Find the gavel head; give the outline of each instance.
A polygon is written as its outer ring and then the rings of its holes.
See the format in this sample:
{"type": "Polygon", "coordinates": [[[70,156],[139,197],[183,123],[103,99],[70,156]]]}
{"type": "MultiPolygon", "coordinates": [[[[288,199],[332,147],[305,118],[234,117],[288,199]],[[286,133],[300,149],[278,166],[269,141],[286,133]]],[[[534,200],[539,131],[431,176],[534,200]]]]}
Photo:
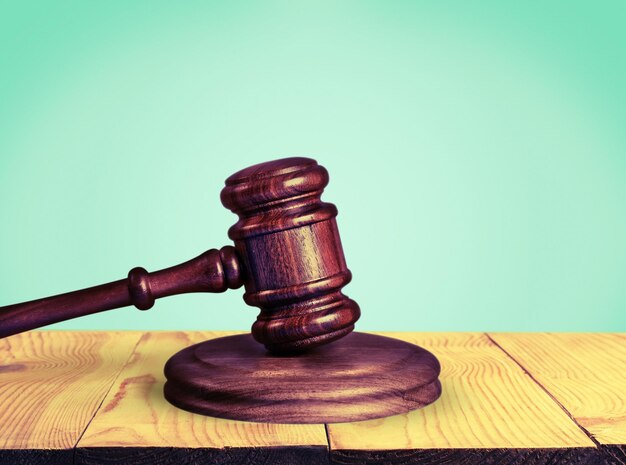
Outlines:
{"type": "Polygon", "coordinates": [[[221,193],[222,203],[239,216],[239,221],[229,229],[229,237],[233,240],[243,268],[245,289],[244,299],[246,303],[261,309],[252,329],[253,337],[273,353],[296,352],[333,341],[350,333],[360,315],[358,304],[341,293],[341,288],[351,281],[351,273],[347,268],[335,220],[337,212],[336,206],[321,201],[321,194],[329,179],[327,171],[314,160],[300,157],[281,159],[252,166],[229,176],[221,193]]]}

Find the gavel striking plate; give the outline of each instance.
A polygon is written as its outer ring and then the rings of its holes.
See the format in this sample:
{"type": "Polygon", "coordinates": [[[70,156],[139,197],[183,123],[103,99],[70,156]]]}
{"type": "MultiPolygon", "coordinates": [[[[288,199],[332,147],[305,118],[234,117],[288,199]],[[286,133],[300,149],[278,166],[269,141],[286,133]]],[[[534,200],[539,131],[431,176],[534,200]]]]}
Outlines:
{"type": "Polygon", "coordinates": [[[141,310],[150,309],[157,298],[189,292],[220,292],[245,286],[244,302],[261,310],[250,333],[209,340],[186,348],[171,357],[165,365],[164,397],[175,406],[192,412],[223,418],[272,423],[329,423],[362,420],[402,413],[428,405],[441,396],[440,365],[434,355],[418,346],[388,337],[352,332],[360,314],[359,305],[341,292],[351,279],[345,260],[335,219],[337,212],[335,205],[321,201],[321,194],[329,179],[326,169],[310,158],[293,157],[258,164],[239,171],[228,178],[221,193],[222,203],[240,218],[227,232],[235,245],[210,250],[185,263],[151,273],[142,268],[133,268],[125,279],[73,292],[0,308],[0,338],[58,322],[106,310],[133,305],[141,310]]]}

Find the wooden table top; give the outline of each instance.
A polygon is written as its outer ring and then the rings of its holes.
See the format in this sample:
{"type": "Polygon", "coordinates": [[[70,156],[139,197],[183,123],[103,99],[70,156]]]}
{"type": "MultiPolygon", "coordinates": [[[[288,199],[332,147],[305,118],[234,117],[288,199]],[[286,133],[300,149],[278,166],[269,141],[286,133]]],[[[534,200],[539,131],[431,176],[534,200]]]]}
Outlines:
{"type": "Polygon", "coordinates": [[[173,353],[196,342],[236,332],[85,332],[33,331],[0,340],[0,463],[92,464],[101,463],[145,464],[185,464],[218,463],[254,464],[343,463],[460,464],[504,463],[579,464],[626,463],[626,334],[420,333],[379,333],[423,346],[438,357],[442,365],[443,395],[435,404],[410,413],[382,419],[343,424],[293,425],[250,423],[205,417],[176,409],[163,399],[163,364],[173,353]]]}

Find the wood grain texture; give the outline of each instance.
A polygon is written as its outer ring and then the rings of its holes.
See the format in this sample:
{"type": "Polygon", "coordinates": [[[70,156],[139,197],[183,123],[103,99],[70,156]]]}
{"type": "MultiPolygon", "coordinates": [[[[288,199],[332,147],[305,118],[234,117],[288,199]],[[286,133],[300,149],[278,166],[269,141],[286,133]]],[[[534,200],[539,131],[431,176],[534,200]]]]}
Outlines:
{"type": "Polygon", "coordinates": [[[313,159],[301,157],[291,157],[258,164],[241,170],[228,178],[221,193],[222,204],[239,216],[239,221],[229,229],[228,235],[233,241],[246,273],[244,301],[261,309],[252,329],[253,337],[273,352],[284,353],[304,350],[336,340],[351,332],[360,315],[359,306],[340,291],[352,278],[347,266],[336,222],[337,207],[321,200],[322,193],[329,181],[328,171],[313,159]]]}
{"type": "Polygon", "coordinates": [[[141,310],[146,310],[152,307],[156,299],[177,294],[195,292],[223,292],[228,288],[238,288],[243,284],[238,260],[233,246],[226,246],[219,250],[212,249],[191,260],[175,266],[151,273],[140,267],[133,268],[128,274],[128,278],[76,291],[16,304],[0,307],[0,338],[59,322],[104,311],[132,305],[141,310]]]}
{"type": "Polygon", "coordinates": [[[253,337],[273,353],[288,353],[299,352],[334,341],[350,333],[360,315],[359,306],[340,291],[352,278],[347,267],[335,219],[337,212],[335,205],[321,201],[321,195],[329,180],[328,171],[311,158],[291,157],[258,164],[241,170],[227,178],[221,196],[222,203],[238,215],[240,219],[229,230],[229,236],[236,244],[210,250],[193,259],[178,265],[151,273],[140,267],[133,268],[125,279],[85,289],[17,304],[0,307],[0,338],[61,321],[130,305],[142,310],[150,309],[158,298],[189,292],[219,292],[240,287],[246,281],[245,303],[262,309],[252,328],[253,337]]]}
{"type": "Polygon", "coordinates": [[[164,389],[166,399],[176,406],[186,410],[215,417],[258,422],[301,424],[354,421],[388,416],[424,407],[437,399],[442,391],[438,379],[440,364],[433,355],[424,349],[397,339],[354,332],[331,345],[317,347],[302,354],[272,356],[248,334],[243,334],[208,340],[183,349],[168,360],[164,370],[167,380],[164,389]]]}
{"type": "Polygon", "coordinates": [[[498,344],[482,334],[434,334],[394,333],[396,337],[418,344],[434,352],[442,363],[443,396],[435,404],[409,414],[349,424],[328,424],[328,437],[333,448],[329,453],[323,425],[271,425],[214,419],[179,411],[162,398],[163,364],[177,350],[210,337],[234,334],[225,332],[159,333],[78,333],[50,331],[28,333],[0,340],[0,464],[175,464],[233,463],[248,464],[348,463],[457,464],[626,464],[626,447],[620,444],[623,430],[619,405],[622,399],[624,335],[491,335],[498,344]],[[595,441],[607,441],[597,447],[558,404],[567,405],[567,396],[572,396],[571,411],[581,410],[595,441]]]}
{"type": "Polygon", "coordinates": [[[626,463],[624,452],[626,445],[626,334],[582,334],[546,333],[532,334],[496,333],[489,336],[513,358],[566,409],[576,422],[584,428],[611,455],[626,463]]]}
{"type": "Polygon", "coordinates": [[[139,338],[140,333],[70,332],[51,331],[26,333],[7,338],[0,342],[2,364],[0,366],[0,463],[64,463],[72,457],[74,446],[92,418],[139,338]]]}
{"type": "Polygon", "coordinates": [[[212,418],[183,411],[169,404],[163,397],[163,367],[168,358],[178,350],[206,339],[236,333],[218,332],[153,332],[144,334],[129,362],[119,375],[102,406],[77,446],[76,464],[115,463],[135,464],[228,463],[302,463],[328,459],[327,442],[324,425],[289,425],[250,423],[212,418]]]}
{"type": "Polygon", "coordinates": [[[4,363],[4,361],[10,357],[10,339],[6,338],[2,339],[0,339],[0,364],[4,363]]]}
{"type": "Polygon", "coordinates": [[[386,418],[353,423],[329,424],[328,429],[332,460],[338,463],[417,463],[421,464],[442,463],[601,463],[597,448],[585,434],[541,388],[509,357],[484,334],[456,333],[427,334],[394,332],[393,336],[419,345],[434,353],[441,362],[443,394],[437,402],[421,410],[386,418]]]}

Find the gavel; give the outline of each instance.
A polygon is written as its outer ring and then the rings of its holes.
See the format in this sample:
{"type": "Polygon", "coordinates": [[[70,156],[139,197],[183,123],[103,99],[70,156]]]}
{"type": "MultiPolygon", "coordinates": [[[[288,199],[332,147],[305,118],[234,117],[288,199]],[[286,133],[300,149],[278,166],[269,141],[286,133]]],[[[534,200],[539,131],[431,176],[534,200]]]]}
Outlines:
{"type": "Polygon", "coordinates": [[[241,170],[228,178],[221,193],[222,204],[238,215],[239,219],[227,232],[234,244],[210,250],[187,262],[155,272],[148,272],[142,267],[133,268],[125,279],[85,289],[0,308],[0,338],[54,323],[103,311],[133,305],[140,310],[150,309],[158,298],[190,292],[220,292],[245,286],[244,301],[249,305],[259,307],[260,312],[252,327],[252,336],[272,353],[281,354],[299,352],[334,341],[350,333],[360,315],[359,305],[342,293],[342,288],[351,281],[351,274],[347,267],[336,223],[337,210],[335,205],[321,201],[321,195],[329,180],[328,172],[312,158],[292,157],[258,164],[241,170]]]}
{"type": "Polygon", "coordinates": [[[441,395],[440,366],[436,357],[425,349],[401,340],[352,331],[360,315],[359,306],[341,292],[352,278],[346,264],[336,223],[337,207],[320,199],[329,180],[328,171],[311,158],[286,158],[248,167],[228,177],[221,193],[222,203],[240,218],[227,232],[235,245],[210,250],[185,263],[151,273],[142,268],[133,268],[125,279],[78,291],[0,308],[0,338],[53,323],[106,310],[132,305],[146,311],[161,297],[190,292],[220,292],[245,286],[244,302],[261,309],[250,333],[213,338],[184,348],[170,357],[164,367],[163,396],[174,406],[199,414],[238,420],[284,423],[331,423],[362,420],[406,412],[433,403],[441,395]]]}

